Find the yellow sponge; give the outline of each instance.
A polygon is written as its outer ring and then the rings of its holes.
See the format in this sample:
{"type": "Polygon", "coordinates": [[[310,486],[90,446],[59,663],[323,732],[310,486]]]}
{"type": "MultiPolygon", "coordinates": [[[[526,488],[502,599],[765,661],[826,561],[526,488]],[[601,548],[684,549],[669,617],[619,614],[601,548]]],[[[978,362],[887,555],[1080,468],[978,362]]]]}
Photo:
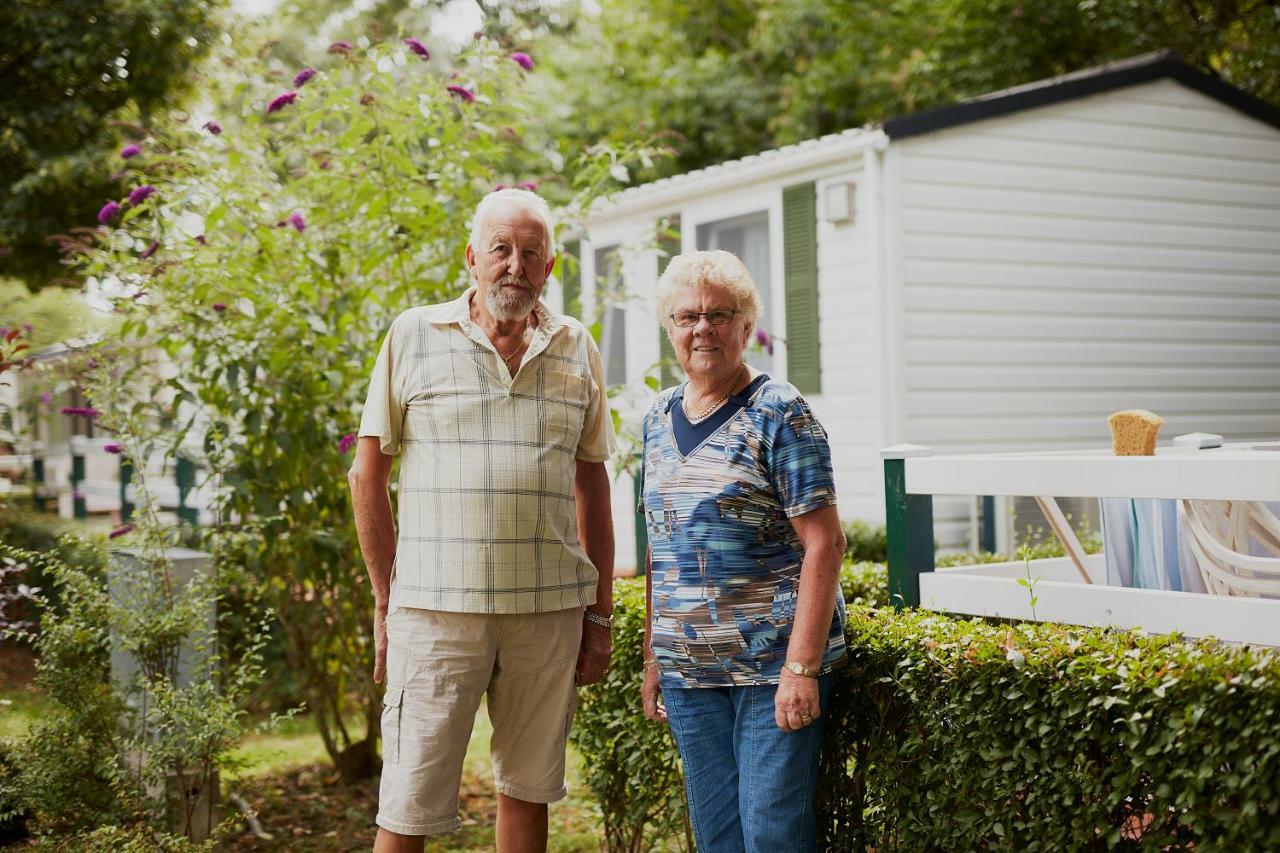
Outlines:
{"type": "Polygon", "coordinates": [[[1109,416],[1109,423],[1112,435],[1114,454],[1120,456],[1150,456],[1155,455],[1157,435],[1165,421],[1159,416],[1147,410],[1128,410],[1114,413],[1109,416]]]}

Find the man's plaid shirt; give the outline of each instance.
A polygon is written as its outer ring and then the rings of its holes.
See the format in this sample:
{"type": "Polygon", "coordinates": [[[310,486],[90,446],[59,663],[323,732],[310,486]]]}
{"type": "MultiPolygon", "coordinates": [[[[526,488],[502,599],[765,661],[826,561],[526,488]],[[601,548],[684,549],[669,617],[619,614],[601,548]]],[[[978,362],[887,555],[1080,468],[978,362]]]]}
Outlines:
{"type": "Polygon", "coordinates": [[[484,332],[468,318],[473,288],[454,302],[410,309],[394,320],[377,357],[358,435],[379,437],[383,454],[401,454],[399,489],[399,532],[389,606],[478,613],[523,613],[552,611],[594,604],[598,574],[578,539],[574,494],[575,460],[603,462],[613,450],[613,432],[604,389],[602,360],[591,336],[576,319],[551,315],[540,302],[535,309],[537,322],[527,354],[514,379],[484,332]]]}

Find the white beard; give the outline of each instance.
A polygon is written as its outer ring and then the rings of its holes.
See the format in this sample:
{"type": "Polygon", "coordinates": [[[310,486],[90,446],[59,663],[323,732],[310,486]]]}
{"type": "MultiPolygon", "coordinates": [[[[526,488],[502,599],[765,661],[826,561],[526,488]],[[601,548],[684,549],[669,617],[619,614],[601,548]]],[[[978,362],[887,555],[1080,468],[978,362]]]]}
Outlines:
{"type": "Polygon", "coordinates": [[[531,289],[522,288],[515,290],[504,289],[499,282],[487,290],[485,301],[487,310],[496,319],[502,321],[511,321],[523,319],[532,311],[536,298],[531,289]]]}

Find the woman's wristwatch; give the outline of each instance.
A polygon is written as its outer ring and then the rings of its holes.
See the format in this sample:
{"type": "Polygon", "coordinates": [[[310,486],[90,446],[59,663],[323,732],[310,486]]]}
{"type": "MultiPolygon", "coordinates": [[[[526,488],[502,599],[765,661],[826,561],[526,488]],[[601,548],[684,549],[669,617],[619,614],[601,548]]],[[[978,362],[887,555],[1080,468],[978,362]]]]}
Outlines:
{"type": "Polygon", "coordinates": [[[819,678],[821,672],[809,668],[795,661],[788,661],[782,666],[794,674],[803,677],[815,679],[819,678]]]}

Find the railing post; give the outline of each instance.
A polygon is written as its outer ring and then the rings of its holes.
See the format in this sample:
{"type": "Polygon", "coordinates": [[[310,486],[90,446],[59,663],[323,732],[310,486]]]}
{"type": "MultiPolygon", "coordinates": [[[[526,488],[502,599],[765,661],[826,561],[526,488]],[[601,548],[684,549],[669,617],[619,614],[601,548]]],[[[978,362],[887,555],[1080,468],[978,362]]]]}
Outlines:
{"type": "Polygon", "coordinates": [[[880,451],[884,463],[889,590],[890,600],[897,609],[919,606],[920,600],[919,574],[935,570],[934,556],[932,496],[908,494],[906,478],[906,459],[931,454],[930,448],[913,445],[899,445],[880,451]]]}
{"type": "Polygon", "coordinates": [[[637,471],[633,478],[633,490],[636,509],[635,522],[636,561],[636,577],[643,577],[646,572],[646,559],[648,547],[646,514],[643,508],[643,497],[642,493],[643,481],[643,459],[642,456],[639,460],[637,471]]]}
{"type": "Polygon", "coordinates": [[[70,447],[72,464],[70,478],[72,490],[73,517],[77,519],[85,519],[87,515],[87,506],[84,494],[81,490],[81,485],[84,481],[86,475],[84,450],[81,444],[73,440],[70,447]]]}
{"type": "Polygon", "coordinates": [[[128,489],[132,481],[133,469],[132,463],[128,456],[122,454],[120,458],[119,480],[120,500],[120,517],[122,523],[130,521],[133,517],[134,507],[133,503],[128,500],[128,489]]]}
{"type": "Polygon", "coordinates": [[[996,552],[996,500],[994,495],[981,496],[981,523],[979,535],[979,550],[991,553],[996,552]]]}
{"type": "Polygon", "coordinates": [[[195,466],[193,462],[185,457],[179,456],[176,461],[175,470],[175,479],[179,495],[177,513],[180,520],[198,526],[198,509],[187,506],[188,497],[194,486],[195,474],[195,466]]]}
{"type": "Polygon", "coordinates": [[[32,464],[32,501],[35,510],[40,511],[44,510],[44,496],[43,494],[46,482],[45,463],[43,458],[39,457],[33,457],[32,464]]]}

